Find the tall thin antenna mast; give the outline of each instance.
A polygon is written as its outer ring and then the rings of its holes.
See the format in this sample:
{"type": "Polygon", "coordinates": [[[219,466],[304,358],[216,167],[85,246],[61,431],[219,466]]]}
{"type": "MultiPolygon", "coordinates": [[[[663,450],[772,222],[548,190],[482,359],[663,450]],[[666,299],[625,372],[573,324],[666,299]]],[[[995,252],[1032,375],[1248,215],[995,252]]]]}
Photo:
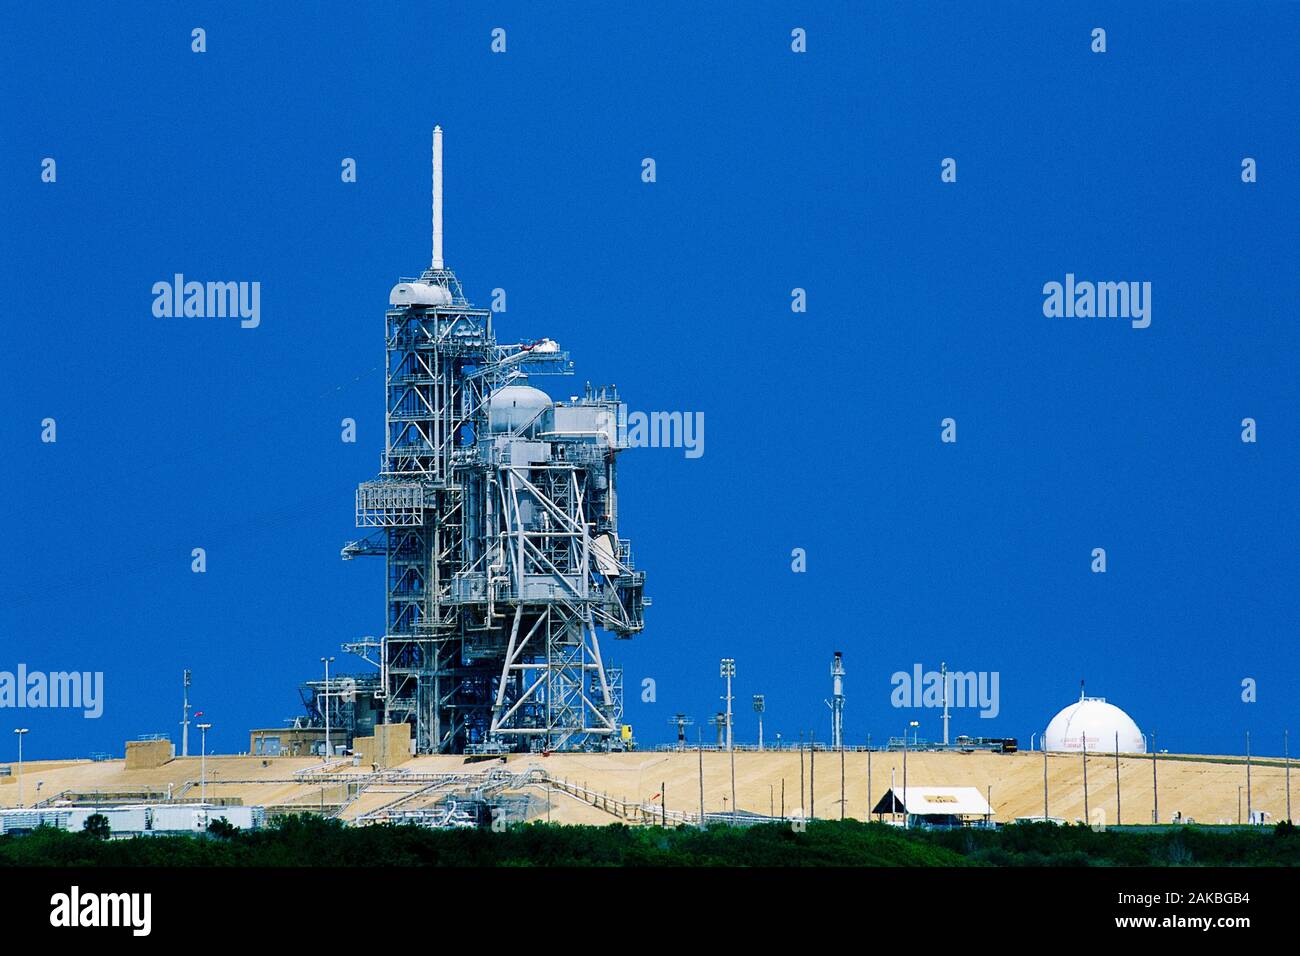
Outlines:
{"type": "Polygon", "coordinates": [[[188,668],[183,670],[183,718],[182,723],[182,756],[188,756],[188,730],[190,722],[189,714],[191,709],[188,699],[188,690],[191,685],[191,672],[188,668]]]}
{"type": "Polygon", "coordinates": [[[444,270],[443,241],[443,174],[442,131],[440,126],[435,126],[432,136],[432,257],[431,269],[444,270]]]}

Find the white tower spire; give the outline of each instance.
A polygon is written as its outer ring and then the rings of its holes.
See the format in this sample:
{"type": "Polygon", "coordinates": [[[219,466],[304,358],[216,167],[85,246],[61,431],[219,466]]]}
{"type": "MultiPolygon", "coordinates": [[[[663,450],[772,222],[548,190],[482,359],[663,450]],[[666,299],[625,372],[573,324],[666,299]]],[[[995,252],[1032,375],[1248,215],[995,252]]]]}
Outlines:
{"type": "Polygon", "coordinates": [[[431,269],[442,270],[444,266],[443,243],[443,178],[442,131],[440,126],[435,126],[432,136],[432,257],[431,269]]]}

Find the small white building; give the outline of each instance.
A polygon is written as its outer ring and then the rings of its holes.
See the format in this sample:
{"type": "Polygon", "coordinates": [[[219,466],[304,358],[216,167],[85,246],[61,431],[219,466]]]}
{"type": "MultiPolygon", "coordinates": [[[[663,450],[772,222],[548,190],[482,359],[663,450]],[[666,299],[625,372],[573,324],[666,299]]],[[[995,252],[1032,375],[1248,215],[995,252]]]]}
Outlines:
{"type": "Polygon", "coordinates": [[[994,811],[979,790],[973,787],[928,787],[891,787],[872,810],[872,814],[902,813],[910,826],[948,828],[991,825],[994,811]]]}

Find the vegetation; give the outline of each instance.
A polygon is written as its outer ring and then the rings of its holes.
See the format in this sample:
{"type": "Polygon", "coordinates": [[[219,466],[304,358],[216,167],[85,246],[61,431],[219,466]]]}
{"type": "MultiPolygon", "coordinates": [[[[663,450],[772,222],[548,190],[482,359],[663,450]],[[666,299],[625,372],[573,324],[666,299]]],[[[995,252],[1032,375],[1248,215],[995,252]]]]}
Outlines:
{"type": "Polygon", "coordinates": [[[248,832],[232,827],[213,830],[210,836],[159,836],[109,841],[90,827],[77,834],[44,827],[27,835],[0,837],[0,866],[760,866],[1067,866],[1300,865],[1300,833],[1292,825],[1219,831],[1206,827],[1093,830],[1089,827],[1026,823],[997,830],[906,831],[876,823],[815,821],[800,832],[787,825],[694,829],[517,825],[501,833],[484,830],[436,831],[407,826],[347,828],[337,821],[307,815],[282,818],[268,829],[248,832]]]}
{"type": "Polygon", "coordinates": [[[111,835],[111,826],[108,817],[99,813],[94,813],[87,817],[83,825],[83,832],[93,839],[108,840],[111,835]]]}

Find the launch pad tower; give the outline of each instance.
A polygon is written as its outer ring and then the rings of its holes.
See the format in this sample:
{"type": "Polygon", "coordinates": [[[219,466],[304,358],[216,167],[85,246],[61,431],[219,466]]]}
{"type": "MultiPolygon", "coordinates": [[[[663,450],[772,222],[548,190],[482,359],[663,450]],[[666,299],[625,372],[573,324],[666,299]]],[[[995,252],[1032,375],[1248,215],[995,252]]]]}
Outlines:
{"type": "Polygon", "coordinates": [[[626,410],[613,387],[587,388],[583,396],[559,403],[527,383],[530,375],[573,373],[568,356],[550,339],[506,344],[496,342],[491,311],[472,307],[442,256],[442,130],[433,133],[433,258],[429,269],[392,287],[386,318],[386,439],[379,477],[358,485],[355,522],[371,534],[344,547],[341,556],[381,555],[387,562],[385,630],[383,636],[343,645],[379,668],[377,698],[387,722],[409,722],[417,753],[604,749],[619,745],[620,687],[602,656],[598,631],[629,638],[643,628],[644,572],[635,570],[629,542],[619,537],[615,458],[626,442],[626,410]]]}

